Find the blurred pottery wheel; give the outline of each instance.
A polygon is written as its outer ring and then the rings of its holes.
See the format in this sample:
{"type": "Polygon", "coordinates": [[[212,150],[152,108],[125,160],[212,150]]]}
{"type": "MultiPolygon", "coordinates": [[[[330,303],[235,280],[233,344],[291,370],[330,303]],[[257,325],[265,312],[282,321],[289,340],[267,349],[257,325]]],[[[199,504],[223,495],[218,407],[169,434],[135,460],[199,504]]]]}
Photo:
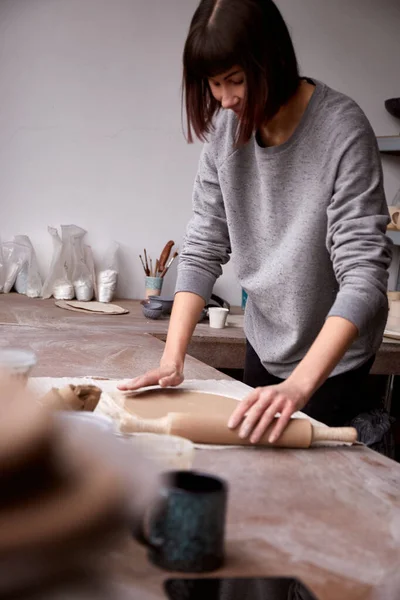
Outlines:
{"type": "Polygon", "coordinates": [[[76,465],[68,464],[68,475],[52,486],[49,481],[47,488],[20,500],[11,506],[5,507],[0,511],[0,561],[4,558],[9,559],[14,554],[29,552],[40,553],[49,552],[49,559],[54,552],[58,553],[62,550],[72,550],[71,545],[78,547],[99,534],[112,531],[114,527],[118,527],[118,513],[123,511],[124,493],[118,477],[97,460],[89,459],[89,455],[85,457],[81,453],[76,458],[76,465]]]}
{"type": "Polygon", "coordinates": [[[130,312],[128,310],[118,305],[110,303],[105,303],[94,301],[89,302],[71,301],[60,300],[55,302],[56,306],[69,310],[73,311],[91,313],[116,315],[123,314],[127,314],[130,312]]]}
{"type": "Polygon", "coordinates": [[[36,460],[48,454],[53,440],[51,416],[39,409],[35,401],[25,403],[23,393],[14,393],[9,391],[9,402],[0,402],[0,483],[3,476],[36,460]]]}
{"type": "Polygon", "coordinates": [[[125,484],[111,466],[107,466],[96,454],[104,440],[90,430],[78,432],[74,427],[58,427],[49,413],[41,408],[24,388],[0,381],[0,453],[0,573],[0,597],[42,585],[87,565],[105,549],[123,529],[127,516],[125,484]]]}

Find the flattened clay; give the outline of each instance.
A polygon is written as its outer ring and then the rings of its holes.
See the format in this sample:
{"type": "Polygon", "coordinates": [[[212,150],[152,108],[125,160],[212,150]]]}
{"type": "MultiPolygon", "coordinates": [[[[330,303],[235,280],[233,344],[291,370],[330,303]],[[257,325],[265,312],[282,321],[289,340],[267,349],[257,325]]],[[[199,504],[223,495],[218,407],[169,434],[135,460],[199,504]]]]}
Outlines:
{"type": "Polygon", "coordinates": [[[56,306],[68,310],[80,312],[88,312],[100,314],[109,314],[111,315],[126,314],[130,312],[128,310],[118,305],[114,304],[97,302],[97,301],[86,302],[74,301],[67,301],[61,300],[55,302],[56,306]]]}
{"type": "Polygon", "coordinates": [[[203,416],[217,416],[226,417],[226,423],[239,402],[232,398],[209,393],[195,392],[182,389],[171,389],[156,389],[139,392],[125,397],[125,409],[133,415],[145,418],[160,418],[165,416],[169,413],[184,413],[203,416]]]}

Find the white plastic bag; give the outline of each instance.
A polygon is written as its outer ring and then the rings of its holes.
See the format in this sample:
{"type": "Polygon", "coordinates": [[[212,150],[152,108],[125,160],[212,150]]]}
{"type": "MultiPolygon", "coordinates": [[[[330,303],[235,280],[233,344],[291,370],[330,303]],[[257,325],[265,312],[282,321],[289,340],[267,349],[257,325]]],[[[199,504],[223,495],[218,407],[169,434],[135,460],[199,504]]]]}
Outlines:
{"type": "Polygon", "coordinates": [[[74,261],[73,238],[76,236],[83,236],[86,232],[85,230],[73,224],[68,225],[61,225],[61,237],[63,245],[63,251],[65,264],[65,268],[68,276],[68,279],[73,282],[74,261]]]}
{"type": "Polygon", "coordinates": [[[113,242],[106,252],[102,265],[102,267],[98,275],[97,282],[97,297],[98,301],[107,303],[112,301],[113,298],[116,291],[118,278],[118,259],[119,243],[113,242]]]}
{"type": "Polygon", "coordinates": [[[2,245],[2,251],[5,267],[5,275],[3,289],[3,293],[9,293],[12,289],[15,283],[18,274],[23,265],[29,259],[29,252],[27,248],[13,242],[7,242],[2,245]]]}
{"type": "Polygon", "coordinates": [[[93,286],[93,291],[94,297],[97,297],[97,289],[96,276],[94,259],[92,250],[91,246],[88,245],[84,245],[84,254],[85,262],[88,268],[90,273],[93,286]]]}
{"type": "Polygon", "coordinates": [[[72,281],[74,286],[75,294],[78,301],[89,301],[93,299],[94,286],[91,273],[85,261],[85,248],[83,242],[86,231],[80,228],[76,228],[74,233],[71,234],[72,259],[73,269],[72,281]]]}
{"type": "Polygon", "coordinates": [[[72,300],[74,297],[74,288],[71,280],[68,275],[67,252],[63,243],[58,233],[56,228],[48,227],[48,231],[53,239],[53,254],[49,272],[43,286],[42,293],[43,298],[49,298],[53,295],[55,299],[64,300],[72,300]]]}
{"type": "Polygon", "coordinates": [[[42,283],[40,275],[35,251],[29,237],[24,235],[19,235],[14,237],[14,242],[27,248],[28,257],[22,266],[17,275],[15,283],[15,289],[18,293],[27,295],[28,297],[35,298],[41,296],[42,288],[42,283]]]}

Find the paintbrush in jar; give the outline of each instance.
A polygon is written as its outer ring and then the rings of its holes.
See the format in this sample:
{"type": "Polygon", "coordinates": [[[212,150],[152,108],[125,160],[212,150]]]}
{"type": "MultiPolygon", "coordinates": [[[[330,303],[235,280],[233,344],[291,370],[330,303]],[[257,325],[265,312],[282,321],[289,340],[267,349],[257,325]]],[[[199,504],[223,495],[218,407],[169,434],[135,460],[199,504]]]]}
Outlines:
{"type": "Polygon", "coordinates": [[[144,263],[143,259],[141,255],[139,255],[139,256],[141,262],[146,276],[149,276],[149,272],[144,263]]]}
{"type": "Polygon", "coordinates": [[[146,266],[146,273],[148,270],[148,276],[150,276],[150,272],[148,260],[147,253],[146,249],[144,249],[145,264],[146,266]]]}
{"type": "Polygon", "coordinates": [[[178,252],[175,252],[165,267],[161,275],[162,278],[164,278],[169,269],[177,256],[178,256],[178,252]]]}

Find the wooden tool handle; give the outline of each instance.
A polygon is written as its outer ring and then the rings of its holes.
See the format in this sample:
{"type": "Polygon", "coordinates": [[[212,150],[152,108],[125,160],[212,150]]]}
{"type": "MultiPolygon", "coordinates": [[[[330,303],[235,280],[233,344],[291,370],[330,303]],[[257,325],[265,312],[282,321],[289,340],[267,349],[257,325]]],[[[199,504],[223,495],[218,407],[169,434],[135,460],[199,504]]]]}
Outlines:
{"type": "Polygon", "coordinates": [[[175,243],[173,240],[170,240],[165,246],[161,253],[159,260],[159,267],[162,271],[165,267],[169,257],[172,249],[175,243]]]}
{"type": "MultiPolygon", "coordinates": [[[[219,416],[206,416],[178,413],[170,413],[165,417],[158,419],[144,419],[131,416],[123,421],[120,428],[125,432],[144,432],[174,435],[188,439],[194,443],[216,445],[252,445],[249,439],[240,439],[238,430],[231,431],[227,426],[226,418],[219,416]]],[[[278,441],[271,445],[268,439],[276,420],[272,424],[257,445],[290,448],[309,448],[313,443],[330,441],[354,443],[357,438],[357,431],[352,428],[313,427],[309,419],[292,419],[278,441]]]]}
{"type": "Polygon", "coordinates": [[[336,442],[349,443],[354,444],[357,440],[357,431],[355,428],[349,427],[332,428],[328,427],[313,427],[312,440],[312,444],[319,442],[329,442],[327,441],[336,442]]]}
{"type": "Polygon", "coordinates": [[[121,433],[145,433],[166,434],[170,433],[170,421],[169,416],[157,419],[146,419],[130,415],[127,415],[121,419],[120,426],[121,433]]]}

